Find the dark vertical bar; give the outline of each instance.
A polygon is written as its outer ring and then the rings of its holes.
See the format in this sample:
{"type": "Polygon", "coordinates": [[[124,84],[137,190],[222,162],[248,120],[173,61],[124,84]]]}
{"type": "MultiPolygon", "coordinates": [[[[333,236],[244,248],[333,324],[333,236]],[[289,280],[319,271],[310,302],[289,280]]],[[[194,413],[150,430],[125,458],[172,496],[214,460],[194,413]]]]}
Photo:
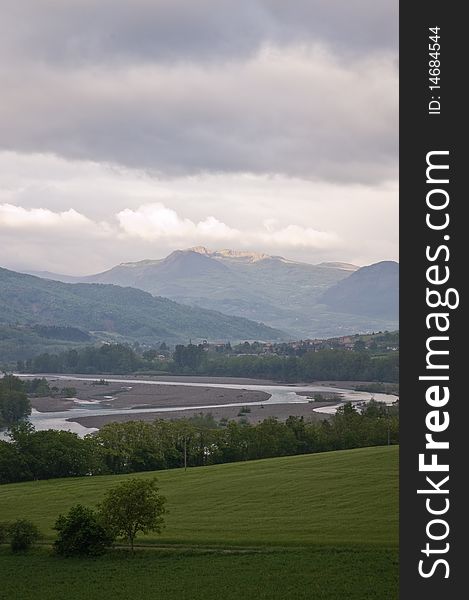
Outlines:
{"type": "Polygon", "coordinates": [[[468,201],[463,181],[467,173],[465,139],[467,120],[462,105],[467,71],[461,56],[467,35],[464,31],[463,3],[430,1],[423,3],[400,3],[400,233],[401,255],[400,315],[401,331],[401,382],[400,386],[401,440],[400,502],[401,596],[404,600],[421,597],[427,600],[442,598],[448,600],[465,596],[466,581],[465,534],[469,504],[461,486],[467,482],[467,408],[469,401],[463,385],[467,345],[463,321],[466,302],[465,263],[468,259],[466,224],[462,214],[468,201]],[[443,296],[450,287],[460,292],[459,308],[428,307],[426,289],[438,290],[443,296]],[[425,398],[429,386],[449,387],[450,398],[445,406],[431,407],[425,398]],[[427,152],[448,151],[447,155],[435,155],[434,162],[449,165],[449,170],[430,171],[430,179],[449,179],[448,183],[426,182],[427,152]],[[428,369],[426,344],[431,336],[446,336],[450,339],[429,342],[434,349],[449,350],[449,354],[431,357],[431,364],[448,365],[448,369],[428,369]],[[430,90],[432,61],[430,45],[439,43],[439,89],[430,90]],[[419,470],[419,454],[424,454],[427,464],[436,453],[438,464],[449,464],[449,472],[419,470]],[[439,487],[449,493],[417,494],[418,489],[435,490],[426,479],[427,475],[438,486],[448,474],[450,479],[439,487]],[[429,432],[436,441],[449,441],[449,449],[434,450],[425,448],[429,432]],[[444,421],[446,411],[450,420],[449,427],[437,434],[427,427],[444,421]],[[448,207],[439,211],[427,206],[427,194],[432,191],[429,201],[444,204],[445,194],[449,197],[448,207]],[[442,313],[439,324],[450,322],[448,331],[439,332],[434,318],[426,319],[432,313],[442,313]],[[425,221],[428,213],[433,224],[443,224],[446,212],[450,220],[447,228],[432,230],[425,221]],[[436,284],[428,282],[428,277],[449,273],[449,282],[436,284]],[[419,376],[449,376],[449,381],[419,380],[419,376]],[[429,27],[438,27],[438,40],[434,43],[429,27]],[[430,514],[429,510],[442,511],[448,506],[448,510],[440,515],[430,514]],[[439,416],[427,416],[435,409],[439,416]],[[428,268],[436,265],[437,269],[427,273],[428,268]]]}

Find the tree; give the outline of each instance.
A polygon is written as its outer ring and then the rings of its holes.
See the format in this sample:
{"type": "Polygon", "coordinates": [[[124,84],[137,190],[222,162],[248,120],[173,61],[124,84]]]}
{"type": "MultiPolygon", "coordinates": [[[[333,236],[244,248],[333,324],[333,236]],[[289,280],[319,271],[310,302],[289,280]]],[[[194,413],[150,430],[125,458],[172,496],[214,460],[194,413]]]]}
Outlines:
{"type": "Polygon", "coordinates": [[[134,542],[138,532],[145,534],[151,532],[161,533],[163,527],[164,519],[166,498],[160,495],[156,479],[141,479],[133,478],[119,484],[110,490],[99,507],[103,521],[112,531],[116,537],[124,537],[128,542],[133,552],[134,548],[134,542]]]}
{"type": "Polygon", "coordinates": [[[25,458],[14,444],[1,440],[0,441],[0,484],[32,479],[32,474],[25,458]]]}
{"type": "Polygon", "coordinates": [[[31,412],[31,406],[24,389],[24,384],[20,379],[12,375],[5,375],[0,381],[0,426],[3,424],[10,426],[20,422],[28,416],[31,412]]]}
{"type": "Polygon", "coordinates": [[[107,467],[112,473],[120,473],[161,469],[166,467],[163,445],[160,436],[155,435],[155,429],[152,424],[141,421],[132,421],[124,423],[110,423],[101,428],[97,434],[92,436],[92,440],[97,444],[107,467]]]}
{"type": "Polygon", "coordinates": [[[60,515],[56,521],[54,528],[58,532],[58,536],[54,543],[54,549],[57,554],[64,556],[97,556],[103,554],[108,547],[112,545],[113,539],[113,535],[100,521],[99,516],[93,509],[77,504],[70,509],[67,515],[60,515]]]}
{"type": "Polygon", "coordinates": [[[173,355],[173,359],[177,368],[182,370],[186,369],[192,372],[197,370],[202,364],[205,354],[203,346],[200,344],[197,346],[191,343],[187,346],[181,345],[176,345],[174,354],[173,355]]]}
{"type": "Polygon", "coordinates": [[[26,393],[39,397],[43,397],[51,395],[51,390],[50,386],[48,382],[45,378],[35,378],[31,380],[27,380],[23,382],[23,388],[26,393]]]}
{"type": "Polygon", "coordinates": [[[27,551],[41,536],[35,524],[25,519],[18,519],[9,525],[7,531],[10,541],[10,545],[11,549],[14,553],[27,551]]]}

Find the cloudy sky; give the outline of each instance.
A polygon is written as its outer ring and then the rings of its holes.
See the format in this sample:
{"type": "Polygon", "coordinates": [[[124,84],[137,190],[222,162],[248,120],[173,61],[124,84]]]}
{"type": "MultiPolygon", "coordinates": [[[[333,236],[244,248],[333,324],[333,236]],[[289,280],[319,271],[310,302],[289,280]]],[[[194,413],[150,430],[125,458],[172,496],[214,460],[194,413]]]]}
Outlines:
{"type": "Polygon", "coordinates": [[[397,0],[66,0],[17,0],[3,5],[0,27],[0,266],[16,269],[46,270],[75,274],[93,273],[125,261],[164,257],[174,249],[200,245],[216,248],[250,249],[310,262],[337,260],[365,264],[398,257],[397,138],[398,97],[397,32],[397,0]]]}

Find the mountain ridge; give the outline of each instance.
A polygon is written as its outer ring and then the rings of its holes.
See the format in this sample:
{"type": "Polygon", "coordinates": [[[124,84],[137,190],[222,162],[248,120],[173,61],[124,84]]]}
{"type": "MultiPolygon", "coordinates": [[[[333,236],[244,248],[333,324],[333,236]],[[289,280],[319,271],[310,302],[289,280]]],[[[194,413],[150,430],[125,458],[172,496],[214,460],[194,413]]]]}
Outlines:
{"type": "Polygon", "coordinates": [[[181,305],[167,298],[157,297],[139,289],[106,284],[66,283],[45,279],[0,268],[0,323],[6,325],[12,324],[45,325],[75,327],[92,334],[95,339],[115,339],[119,341],[135,341],[153,343],[164,341],[174,343],[205,339],[214,341],[225,340],[263,339],[267,341],[285,339],[286,334],[264,324],[206,309],[181,305]]]}
{"type": "MultiPolygon", "coordinates": [[[[295,338],[328,337],[398,328],[397,318],[392,312],[373,310],[367,314],[356,310],[350,311],[345,300],[342,307],[335,307],[324,295],[330,288],[365,268],[342,262],[304,263],[264,253],[230,249],[212,250],[204,246],[174,251],[164,258],[122,263],[100,273],[78,278],[68,279],[69,282],[102,283],[133,287],[157,296],[165,297],[181,304],[218,311],[227,315],[243,317],[286,332],[295,338]]],[[[379,286],[379,282],[375,281],[371,288],[379,286]]]]}
{"type": "Polygon", "coordinates": [[[286,258],[280,255],[272,255],[262,252],[227,249],[212,250],[204,246],[195,246],[184,249],[179,249],[173,251],[165,257],[156,259],[143,259],[136,261],[128,261],[122,262],[99,273],[86,275],[72,275],[43,271],[28,270],[20,271],[31,275],[52,279],[60,281],[67,279],[79,281],[90,278],[102,275],[118,267],[126,267],[133,268],[139,266],[150,266],[159,264],[167,260],[173,255],[186,255],[193,253],[212,258],[225,259],[242,260],[253,263],[265,260],[275,260],[286,264],[343,269],[346,271],[354,271],[359,269],[360,267],[351,263],[336,261],[326,261],[316,264],[286,258]]]}

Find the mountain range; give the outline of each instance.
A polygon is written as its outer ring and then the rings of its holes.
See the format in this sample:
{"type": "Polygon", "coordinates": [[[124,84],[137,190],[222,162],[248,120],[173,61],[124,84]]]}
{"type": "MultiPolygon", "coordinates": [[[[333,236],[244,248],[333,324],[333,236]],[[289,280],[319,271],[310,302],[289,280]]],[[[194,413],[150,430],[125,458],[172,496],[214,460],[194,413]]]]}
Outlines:
{"type": "Polygon", "coordinates": [[[282,331],[292,338],[330,337],[352,333],[396,329],[398,324],[399,263],[387,261],[361,268],[350,263],[327,262],[314,265],[267,254],[232,250],[211,250],[201,246],[177,251],[162,259],[123,263],[104,272],[84,277],[74,277],[41,272],[36,275],[71,283],[101,283],[136,288],[157,296],[163,296],[183,305],[211,310],[265,324],[282,331]]]}

